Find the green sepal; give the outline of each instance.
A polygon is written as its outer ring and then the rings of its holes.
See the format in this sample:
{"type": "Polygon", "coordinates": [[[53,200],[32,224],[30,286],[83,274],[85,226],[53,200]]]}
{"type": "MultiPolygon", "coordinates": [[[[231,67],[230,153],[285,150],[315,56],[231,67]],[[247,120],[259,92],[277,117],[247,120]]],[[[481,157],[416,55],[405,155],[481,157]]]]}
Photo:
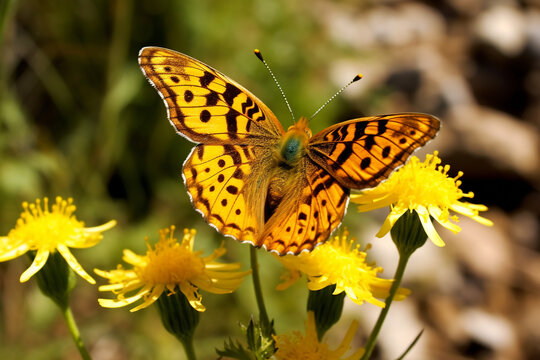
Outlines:
{"type": "MultiPolygon", "coordinates": [[[[70,294],[76,285],[77,279],[75,274],[61,254],[56,251],[54,251],[49,254],[47,261],[41,270],[36,273],[35,275],[38,286],[43,294],[48,297],[62,309],[65,309],[69,307],[69,302],[70,294]]],[[[35,252],[28,252],[29,256],[32,262],[35,256],[35,252]]]]}
{"type": "Polygon", "coordinates": [[[173,294],[165,292],[162,293],[156,302],[158,306],[159,313],[163,324],[166,330],[177,338],[183,343],[187,342],[191,343],[192,341],[194,332],[199,322],[199,312],[192,307],[184,294],[179,291],[177,291],[173,294]]]}
{"type": "Polygon", "coordinates": [[[416,211],[406,211],[395,223],[391,230],[391,237],[397,248],[401,256],[408,257],[416,250],[425,244],[428,237],[424,229],[416,211]]]}
{"type": "Polygon", "coordinates": [[[320,290],[314,291],[309,291],[308,301],[307,302],[307,311],[313,311],[314,313],[316,327],[318,338],[320,341],[323,336],[333,325],[339,321],[343,310],[345,292],[341,292],[340,294],[332,295],[336,287],[335,285],[330,285],[320,290]]]}

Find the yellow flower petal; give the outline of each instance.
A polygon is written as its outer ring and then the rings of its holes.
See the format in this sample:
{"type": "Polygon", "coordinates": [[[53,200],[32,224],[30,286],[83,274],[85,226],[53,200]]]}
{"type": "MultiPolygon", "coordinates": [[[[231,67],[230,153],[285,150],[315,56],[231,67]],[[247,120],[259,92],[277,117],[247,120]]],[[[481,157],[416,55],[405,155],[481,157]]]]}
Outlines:
{"type": "Polygon", "coordinates": [[[191,306],[196,310],[200,312],[204,312],[206,308],[202,304],[202,299],[201,295],[197,292],[197,288],[193,287],[191,284],[187,283],[182,283],[181,282],[180,287],[181,292],[185,295],[191,306]]]}
{"type": "Polygon", "coordinates": [[[445,243],[436,231],[430,218],[427,210],[423,206],[415,210],[418,212],[420,221],[426,233],[431,241],[436,245],[440,247],[444,247],[445,243]]]}
{"type": "Polygon", "coordinates": [[[0,241],[0,261],[6,261],[22,255],[28,251],[36,251],[36,255],[32,264],[21,276],[21,282],[26,281],[36,273],[44,266],[49,254],[58,250],[73,270],[90,283],[95,283],[91,276],[86,273],[68,248],[87,248],[98,243],[102,237],[101,233],[113,227],[117,222],[110,221],[103,225],[91,228],[85,228],[83,223],[77,220],[73,214],[76,208],[73,204],[71,199],[65,200],[58,196],[49,210],[49,202],[47,198],[37,199],[35,203],[30,204],[26,202],[23,203],[23,211],[14,228],[0,241]]]}
{"type": "Polygon", "coordinates": [[[165,285],[161,284],[160,284],[153,287],[149,288],[149,290],[143,297],[144,300],[142,304],[139,305],[134,308],[130,309],[130,312],[134,312],[145,308],[149,306],[155,302],[164,291],[165,289],[165,285]]]}
{"type": "Polygon", "coordinates": [[[25,271],[23,273],[20,278],[20,282],[22,283],[27,281],[44,266],[49,256],[49,251],[43,250],[38,250],[30,267],[25,271]]]}
{"type": "Polygon", "coordinates": [[[441,166],[441,160],[438,156],[438,151],[431,155],[427,154],[425,162],[421,162],[413,155],[408,163],[396,171],[384,182],[375,188],[362,191],[360,194],[351,195],[351,202],[359,204],[358,211],[366,211],[391,205],[391,210],[382,227],[376,236],[381,237],[388,233],[399,217],[407,211],[417,211],[423,226],[430,239],[438,246],[444,246],[444,242],[436,231],[430,218],[434,218],[444,227],[456,233],[462,229],[450,220],[457,221],[457,216],[450,216],[449,210],[467,216],[480,223],[487,226],[494,225],[491,221],[478,215],[479,211],[487,211],[487,206],[460,201],[461,198],[471,198],[475,195],[471,192],[465,193],[460,189],[462,172],[458,172],[455,178],[448,177],[449,165],[441,166]]]}
{"type": "Polygon", "coordinates": [[[281,291],[300,278],[301,274],[305,274],[308,279],[308,288],[313,291],[318,291],[328,286],[335,285],[334,294],[345,293],[353,302],[360,304],[367,302],[384,307],[384,302],[376,299],[374,295],[388,297],[391,284],[391,280],[380,279],[376,275],[383,270],[379,267],[374,267],[365,261],[367,254],[359,249],[358,246],[353,246],[354,240],[348,240],[348,232],[344,231],[342,236],[336,236],[318,247],[310,253],[302,253],[296,256],[288,255],[276,258],[289,270],[289,274],[281,278],[285,281],[276,288],[281,291]],[[385,292],[380,290],[386,288],[385,292]]]}
{"type": "Polygon", "coordinates": [[[452,205],[450,208],[456,212],[470,217],[483,225],[488,226],[493,226],[493,221],[489,220],[478,215],[478,211],[486,211],[488,207],[481,205],[466,203],[457,202],[457,203],[452,205]]]}
{"type": "MultiPolygon", "coordinates": [[[[13,244],[5,244],[0,250],[0,262],[11,260],[24,254],[30,249],[27,243],[22,243],[13,248],[13,244]]],[[[9,242],[9,237],[2,237],[2,242],[5,243],[9,242]]]]}
{"type": "Polygon", "coordinates": [[[277,350],[273,357],[278,360],[343,360],[359,360],[365,351],[362,348],[358,349],[350,356],[345,359],[342,356],[351,348],[351,344],[358,326],[358,322],[354,321],[351,324],[344,338],[335,350],[330,350],[329,346],[325,341],[319,342],[313,312],[310,311],[305,326],[305,336],[296,331],[291,334],[282,334],[274,336],[276,342],[275,346],[277,350]]]}
{"type": "Polygon", "coordinates": [[[385,220],[380,230],[379,231],[375,236],[380,238],[386,235],[392,228],[395,223],[407,210],[408,209],[403,208],[401,209],[396,207],[393,207],[390,213],[385,220]]]}
{"type": "MultiPolygon", "coordinates": [[[[193,308],[198,311],[205,311],[199,289],[218,294],[230,293],[236,290],[245,276],[249,275],[250,271],[234,271],[240,267],[239,263],[227,264],[220,263],[213,261],[227,252],[222,245],[209,256],[202,258],[202,251],[193,251],[195,230],[184,229],[184,238],[180,244],[174,237],[174,227],[159,231],[160,239],[153,247],[147,242],[147,255],[138,255],[129,250],[124,250],[123,260],[134,267],[131,269],[124,269],[120,266],[111,271],[95,270],[96,274],[109,280],[110,284],[98,287],[100,291],[112,291],[120,301],[129,293],[141,287],[145,289],[144,295],[137,298],[144,302],[130,311],[136,311],[151,305],[164,293],[174,293],[179,290],[183,293],[193,308]]],[[[99,300],[101,305],[107,307],[108,302],[99,300]]]]}
{"type": "Polygon", "coordinates": [[[95,280],[86,272],[73,255],[70,251],[68,247],[62,244],[58,244],[57,249],[62,256],[73,270],[80,276],[92,284],[95,284],[95,280]]]}
{"type": "Polygon", "coordinates": [[[150,291],[150,289],[149,289],[145,291],[141,291],[131,297],[119,299],[98,299],[99,304],[103,307],[113,308],[122,307],[130,304],[138,300],[144,296],[144,295],[150,291]]]}

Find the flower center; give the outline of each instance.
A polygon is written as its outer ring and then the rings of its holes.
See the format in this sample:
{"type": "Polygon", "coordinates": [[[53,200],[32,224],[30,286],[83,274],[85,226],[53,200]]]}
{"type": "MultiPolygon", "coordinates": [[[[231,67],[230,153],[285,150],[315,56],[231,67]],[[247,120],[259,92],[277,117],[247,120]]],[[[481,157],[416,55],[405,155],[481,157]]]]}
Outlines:
{"type": "Polygon", "coordinates": [[[463,174],[459,173],[455,178],[448,177],[449,166],[442,167],[437,165],[442,161],[436,157],[427,158],[426,162],[422,163],[416,157],[412,157],[409,166],[399,169],[400,175],[394,178],[400,182],[396,184],[396,192],[399,196],[399,202],[402,207],[415,208],[419,205],[429,204],[443,208],[447,208],[448,204],[452,204],[462,197],[466,195],[459,189],[460,181],[456,180],[463,174]]]}
{"type": "Polygon", "coordinates": [[[83,223],[78,221],[71,215],[75,209],[75,205],[71,205],[71,198],[67,201],[57,198],[56,204],[52,205],[52,212],[49,211],[47,198],[42,206],[39,200],[34,204],[23,203],[24,210],[15,228],[10,232],[9,237],[28,244],[31,250],[40,249],[50,251],[54,251],[59,243],[64,243],[77,236],[84,225],[83,223]]]}
{"type": "Polygon", "coordinates": [[[173,237],[171,232],[169,237],[165,237],[166,234],[160,234],[160,240],[155,246],[155,250],[149,249],[146,256],[148,261],[145,267],[139,268],[140,272],[140,277],[148,284],[170,284],[179,284],[183,282],[190,282],[205,275],[205,264],[202,258],[200,258],[200,252],[192,252],[187,242],[178,243],[173,237]]]}

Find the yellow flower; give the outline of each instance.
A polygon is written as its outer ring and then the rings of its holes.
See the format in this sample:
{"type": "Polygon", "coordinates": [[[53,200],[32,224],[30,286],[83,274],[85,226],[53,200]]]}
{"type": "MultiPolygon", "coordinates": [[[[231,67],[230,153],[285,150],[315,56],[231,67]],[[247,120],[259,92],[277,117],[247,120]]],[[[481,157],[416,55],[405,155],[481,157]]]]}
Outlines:
{"type": "Polygon", "coordinates": [[[471,198],[475,195],[471,192],[465,193],[459,188],[461,184],[459,178],[464,174],[460,171],[454,179],[447,175],[450,165],[440,166],[441,161],[436,150],[433,155],[428,154],[423,164],[416,156],[411,157],[410,161],[391,175],[388,180],[375,188],[366,190],[359,194],[351,194],[351,201],[361,205],[357,208],[361,212],[383,207],[390,206],[391,210],[382,227],[376,236],[381,237],[388,233],[399,217],[407,211],[416,211],[426,233],[433,243],[438,246],[444,246],[445,244],[435,229],[431,220],[431,216],[443,226],[455,233],[459,232],[461,228],[451,221],[457,222],[459,218],[455,215],[451,215],[449,210],[467,216],[484,225],[489,226],[494,225],[491,221],[478,215],[480,211],[487,211],[487,206],[460,201],[462,197],[471,198]]]}
{"type": "Polygon", "coordinates": [[[112,220],[100,226],[85,228],[83,222],[77,220],[73,214],[76,209],[72,199],[64,200],[60,197],[56,197],[56,203],[52,205],[52,211],[49,211],[48,198],[44,198],[43,207],[39,198],[34,205],[23,202],[23,211],[14,228],[5,236],[0,237],[0,261],[5,261],[13,259],[24,254],[28,251],[36,251],[35,257],[31,265],[20,277],[21,282],[27,281],[44,266],[51,253],[58,251],[75,272],[90,283],[95,284],[94,280],[82,267],[68,248],[86,248],[94,246],[102,240],[102,232],[114,227],[117,221],[112,220]]]}
{"type": "Polygon", "coordinates": [[[276,342],[275,346],[277,350],[274,356],[277,360],[341,360],[355,360],[360,359],[364,352],[364,349],[360,348],[347,358],[342,357],[351,347],[351,343],[358,326],[357,320],[352,322],[344,338],[336,350],[330,350],[328,346],[325,342],[319,342],[316,329],[314,314],[310,310],[306,324],[306,333],[304,337],[300,332],[296,331],[291,335],[278,335],[274,336],[276,342]]]}
{"type": "MultiPolygon", "coordinates": [[[[302,273],[308,277],[308,288],[313,291],[319,290],[331,285],[336,285],[334,295],[344,292],[357,304],[361,304],[365,301],[384,308],[384,302],[376,298],[387,298],[393,280],[377,278],[377,273],[382,272],[382,267],[373,267],[366,263],[366,253],[360,250],[358,245],[353,247],[354,239],[348,241],[348,233],[346,229],[341,236],[335,236],[309,253],[304,252],[297,256],[289,255],[281,257],[276,257],[290,272],[282,277],[285,281],[276,288],[282,291],[300,278],[302,273]]],[[[406,289],[400,288],[396,295],[396,300],[402,300],[411,292],[406,289]]]]}
{"type": "Polygon", "coordinates": [[[100,305],[104,307],[115,308],[131,304],[142,298],[144,302],[129,311],[133,312],[147,307],[157,300],[164,291],[168,290],[169,294],[175,293],[177,287],[185,295],[192,307],[198,311],[205,311],[198,288],[216,294],[230,293],[236,290],[244,278],[250,271],[238,272],[233,270],[240,269],[241,263],[224,264],[213,261],[226,253],[223,244],[209,256],[202,257],[202,251],[193,251],[193,245],[196,231],[185,229],[183,239],[180,244],[173,236],[175,227],[171,225],[170,229],[159,230],[159,240],[153,250],[146,238],[148,250],[145,256],[138,255],[129,250],[124,250],[123,260],[134,267],[130,270],[123,269],[119,264],[116,270],[109,271],[93,270],[100,276],[109,280],[110,284],[98,287],[100,291],[111,291],[117,295],[117,299],[98,299],[100,305]],[[126,294],[138,290],[134,295],[126,296],[126,294]]]}

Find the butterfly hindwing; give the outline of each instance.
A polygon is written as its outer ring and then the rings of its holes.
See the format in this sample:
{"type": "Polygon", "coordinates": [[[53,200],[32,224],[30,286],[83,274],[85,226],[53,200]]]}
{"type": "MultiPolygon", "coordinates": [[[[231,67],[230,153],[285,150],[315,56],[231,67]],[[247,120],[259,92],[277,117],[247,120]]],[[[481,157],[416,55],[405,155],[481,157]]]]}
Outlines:
{"type": "Polygon", "coordinates": [[[310,157],[318,164],[324,168],[345,186],[352,189],[361,189],[375,186],[389,175],[393,170],[402,165],[413,151],[434,137],[440,127],[439,120],[429,115],[416,113],[397,114],[371,117],[352,120],[334,125],[320,132],[311,138],[307,150],[310,157]]]}
{"type": "Polygon", "coordinates": [[[192,141],[208,144],[232,143],[237,144],[250,144],[263,142],[269,138],[279,138],[284,131],[282,126],[271,111],[256,97],[240,85],[214,69],[188,56],[168,49],[153,47],[146,47],[141,50],[139,56],[139,64],[145,75],[151,83],[158,91],[166,104],[169,120],[178,132],[192,141]]]}
{"type": "Polygon", "coordinates": [[[246,186],[250,185],[245,181],[251,173],[255,155],[253,146],[229,145],[206,145],[200,144],[195,146],[184,165],[183,175],[189,193],[195,208],[201,212],[207,221],[215,227],[222,233],[233,237],[237,240],[255,242],[257,229],[257,222],[250,208],[251,205],[246,203],[246,186]]]}
{"type": "Polygon", "coordinates": [[[345,213],[349,197],[349,189],[345,188],[325,170],[309,160],[305,159],[305,167],[298,188],[302,190],[297,194],[295,188],[288,189],[281,204],[277,208],[274,214],[266,224],[258,246],[263,245],[267,250],[276,252],[280,254],[297,254],[303,251],[311,251],[319,244],[324,242],[335,228],[339,226],[345,213]]]}

